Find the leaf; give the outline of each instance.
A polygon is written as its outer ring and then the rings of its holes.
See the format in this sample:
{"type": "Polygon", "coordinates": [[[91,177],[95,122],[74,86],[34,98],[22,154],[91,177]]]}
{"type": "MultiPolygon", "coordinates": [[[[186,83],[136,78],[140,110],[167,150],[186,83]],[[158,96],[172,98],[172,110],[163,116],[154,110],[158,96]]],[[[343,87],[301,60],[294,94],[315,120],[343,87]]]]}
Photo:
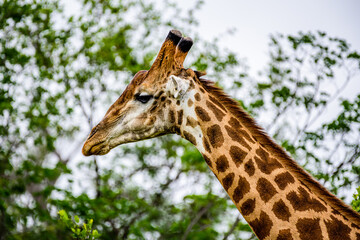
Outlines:
{"type": "Polygon", "coordinates": [[[92,233],[92,237],[97,238],[100,236],[97,230],[93,230],[92,233]]]}
{"type": "Polygon", "coordinates": [[[79,223],[79,218],[76,214],[74,217],[75,222],[78,223],[79,223]]]}
{"type": "Polygon", "coordinates": [[[69,220],[68,216],[65,210],[61,210],[57,213],[60,215],[60,218],[66,221],[69,220]]]}

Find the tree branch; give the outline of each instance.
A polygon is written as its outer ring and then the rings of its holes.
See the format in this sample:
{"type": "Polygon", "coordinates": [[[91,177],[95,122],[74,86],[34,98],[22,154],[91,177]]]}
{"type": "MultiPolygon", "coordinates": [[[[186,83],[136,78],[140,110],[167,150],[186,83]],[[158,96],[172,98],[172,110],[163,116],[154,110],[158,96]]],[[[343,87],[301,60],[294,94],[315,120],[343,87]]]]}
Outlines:
{"type": "Polygon", "coordinates": [[[333,175],[333,176],[338,174],[344,164],[349,165],[347,164],[352,164],[356,159],[360,157],[360,149],[358,145],[355,149],[354,153],[351,156],[346,162],[344,161],[337,166],[335,171],[334,171],[332,175],[333,175]]]}
{"type": "Polygon", "coordinates": [[[184,234],[181,239],[182,240],[186,240],[186,239],[188,235],[191,231],[192,229],[195,225],[200,219],[213,205],[213,203],[211,202],[204,207],[200,209],[200,210],[190,223],[187,228],[184,234]]]}
{"type": "Polygon", "coordinates": [[[135,215],[127,224],[122,227],[123,231],[123,233],[119,239],[127,239],[131,225],[135,223],[135,221],[141,217],[146,211],[144,210],[140,212],[135,215]]]}
{"type": "Polygon", "coordinates": [[[93,158],[95,166],[96,179],[95,177],[96,193],[96,198],[100,198],[101,196],[100,186],[100,182],[101,178],[100,180],[99,168],[98,166],[96,157],[93,158]]]}
{"type": "Polygon", "coordinates": [[[228,238],[233,232],[238,224],[240,220],[240,215],[238,215],[233,224],[229,230],[224,236],[223,240],[227,240],[228,238]]]}

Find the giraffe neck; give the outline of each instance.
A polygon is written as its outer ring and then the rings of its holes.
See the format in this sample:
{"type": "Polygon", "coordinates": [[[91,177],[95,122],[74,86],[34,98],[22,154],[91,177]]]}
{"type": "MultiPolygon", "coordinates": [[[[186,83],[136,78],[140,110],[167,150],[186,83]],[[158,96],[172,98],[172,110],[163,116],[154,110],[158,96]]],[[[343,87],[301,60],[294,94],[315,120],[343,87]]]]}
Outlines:
{"type": "Polygon", "coordinates": [[[187,100],[185,111],[178,115],[181,135],[195,145],[203,155],[205,160],[245,219],[260,239],[360,239],[360,219],[358,215],[328,192],[305,172],[259,129],[251,118],[217,88],[209,85],[193,90],[193,95],[187,100]]]}

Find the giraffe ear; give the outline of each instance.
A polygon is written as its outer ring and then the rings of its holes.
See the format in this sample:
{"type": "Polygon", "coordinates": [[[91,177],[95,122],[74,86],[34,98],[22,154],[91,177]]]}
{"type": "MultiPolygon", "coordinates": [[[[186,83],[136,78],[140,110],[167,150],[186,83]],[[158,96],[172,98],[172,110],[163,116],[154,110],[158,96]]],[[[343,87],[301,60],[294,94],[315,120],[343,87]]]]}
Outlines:
{"type": "Polygon", "coordinates": [[[169,81],[167,82],[166,89],[174,98],[179,99],[186,93],[189,87],[189,82],[186,80],[176,76],[172,75],[169,77],[169,81]]]}

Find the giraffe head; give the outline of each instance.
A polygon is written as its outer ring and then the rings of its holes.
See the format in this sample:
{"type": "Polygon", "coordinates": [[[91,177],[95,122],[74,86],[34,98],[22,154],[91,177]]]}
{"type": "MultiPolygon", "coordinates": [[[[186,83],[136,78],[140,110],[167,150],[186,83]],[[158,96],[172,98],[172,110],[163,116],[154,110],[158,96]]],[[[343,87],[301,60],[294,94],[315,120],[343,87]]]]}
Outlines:
{"type": "Polygon", "coordinates": [[[108,110],[102,120],[92,130],[82,149],[83,154],[87,156],[92,155],[103,155],[109,152],[113,148],[121,144],[143,140],[166,134],[179,132],[175,118],[175,114],[180,104],[194,84],[191,80],[196,78],[196,73],[190,69],[183,69],[183,62],[193,43],[191,38],[185,37],[177,30],[172,30],[169,33],[158,54],[158,55],[149,71],[143,70],[138,72],[122,94],[108,110]]]}

